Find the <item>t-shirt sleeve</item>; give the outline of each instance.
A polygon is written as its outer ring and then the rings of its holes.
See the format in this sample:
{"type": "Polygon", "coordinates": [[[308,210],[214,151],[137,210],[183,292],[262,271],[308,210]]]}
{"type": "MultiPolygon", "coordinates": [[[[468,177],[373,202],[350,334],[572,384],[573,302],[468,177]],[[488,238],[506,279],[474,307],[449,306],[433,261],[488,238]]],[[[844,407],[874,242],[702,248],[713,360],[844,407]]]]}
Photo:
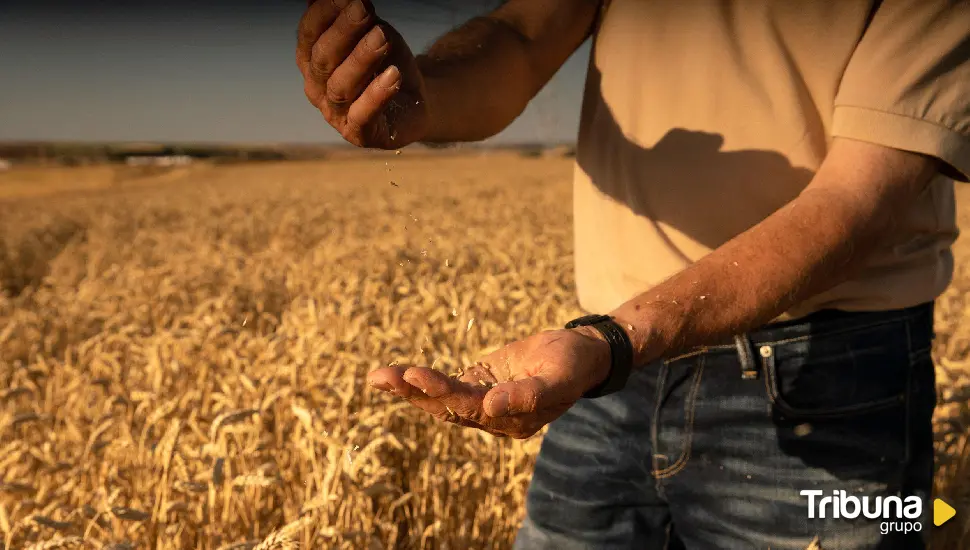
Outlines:
{"type": "Polygon", "coordinates": [[[835,101],[832,125],[832,136],[859,140],[936,157],[946,164],[946,173],[958,181],[970,181],[970,0],[883,0],[875,12],[844,72],[835,101]]]}

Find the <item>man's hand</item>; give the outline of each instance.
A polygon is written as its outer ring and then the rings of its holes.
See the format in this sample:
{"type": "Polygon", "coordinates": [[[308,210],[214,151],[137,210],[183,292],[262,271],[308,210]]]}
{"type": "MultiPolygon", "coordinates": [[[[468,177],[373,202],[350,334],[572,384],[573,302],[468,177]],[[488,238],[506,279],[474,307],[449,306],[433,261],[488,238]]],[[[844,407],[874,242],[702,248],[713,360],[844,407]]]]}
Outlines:
{"type": "Polygon", "coordinates": [[[404,398],[439,419],[484,430],[495,435],[523,439],[532,436],[544,426],[557,418],[582,397],[583,393],[605,380],[609,373],[611,356],[609,345],[596,330],[589,327],[581,327],[576,329],[547,331],[513,343],[486,356],[478,363],[451,376],[429,368],[419,367],[393,366],[377,369],[369,374],[368,381],[372,386],[404,398]]]}
{"type": "Polygon", "coordinates": [[[428,114],[422,77],[411,51],[399,33],[377,17],[369,0],[311,0],[299,26],[297,53],[297,62],[305,82],[305,92],[310,102],[320,110],[324,117],[348,142],[361,147],[395,149],[420,140],[428,128],[428,114]]]}

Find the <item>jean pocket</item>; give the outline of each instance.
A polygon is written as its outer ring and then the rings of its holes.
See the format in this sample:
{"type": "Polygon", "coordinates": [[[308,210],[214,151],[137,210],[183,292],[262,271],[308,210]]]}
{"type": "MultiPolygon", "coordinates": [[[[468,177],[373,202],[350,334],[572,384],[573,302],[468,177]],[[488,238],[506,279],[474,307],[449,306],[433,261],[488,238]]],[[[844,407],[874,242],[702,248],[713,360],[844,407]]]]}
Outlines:
{"type": "Polygon", "coordinates": [[[818,420],[848,418],[902,407],[906,403],[909,387],[911,364],[906,327],[902,322],[887,325],[861,328],[843,332],[816,336],[794,342],[762,346],[760,352],[765,373],[765,383],[769,398],[777,413],[791,420],[818,420]]]}

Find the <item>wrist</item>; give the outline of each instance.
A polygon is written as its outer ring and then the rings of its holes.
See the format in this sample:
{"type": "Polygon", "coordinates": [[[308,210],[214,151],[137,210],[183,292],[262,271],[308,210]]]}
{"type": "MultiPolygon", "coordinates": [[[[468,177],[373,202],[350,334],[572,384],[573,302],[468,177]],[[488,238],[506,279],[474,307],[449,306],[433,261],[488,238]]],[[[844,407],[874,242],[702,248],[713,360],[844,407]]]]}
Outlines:
{"type": "Polygon", "coordinates": [[[609,314],[626,332],[633,348],[634,368],[648,364],[668,354],[669,343],[665,337],[671,332],[663,328],[662,320],[670,316],[670,314],[665,315],[651,304],[640,306],[629,302],[609,314]]]}
{"type": "Polygon", "coordinates": [[[591,363],[593,370],[585,387],[584,392],[601,384],[609,377],[611,371],[612,353],[609,342],[603,334],[597,329],[591,326],[580,326],[568,330],[578,333],[593,341],[597,350],[596,357],[591,363]]]}
{"type": "Polygon", "coordinates": [[[577,350],[581,358],[580,363],[586,365],[582,379],[585,384],[582,398],[596,398],[606,396],[623,389],[632,371],[634,358],[632,346],[626,331],[612,317],[599,314],[589,314],[569,321],[564,328],[577,329],[581,327],[599,333],[585,332],[583,338],[594,344],[592,354],[589,348],[584,351],[577,350]]]}
{"type": "Polygon", "coordinates": [[[447,90],[447,86],[442,84],[440,76],[435,76],[435,60],[426,54],[422,54],[415,57],[416,65],[421,76],[423,100],[425,104],[426,119],[422,133],[416,141],[425,144],[441,145],[454,141],[447,138],[447,132],[442,126],[440,112],[440,98],[441,90],[447,90]]]}

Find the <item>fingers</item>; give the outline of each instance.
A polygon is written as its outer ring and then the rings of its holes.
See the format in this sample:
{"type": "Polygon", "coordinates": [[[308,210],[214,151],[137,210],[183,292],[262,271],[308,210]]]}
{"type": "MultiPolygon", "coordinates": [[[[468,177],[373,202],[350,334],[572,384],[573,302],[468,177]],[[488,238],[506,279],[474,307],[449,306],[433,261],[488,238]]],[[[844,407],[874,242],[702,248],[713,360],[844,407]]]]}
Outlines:
{"type": "Polygon", "coordinates": [[[553,409],[564,403],[571,402],[562,393],[557,385],[551,383],[541,376],[532,376],[512,382],[503,383],[490,390],[484,400],[483,407],[486,414],[491,418],[500,418],[523,414],[534,414],[547,409],[553,409]]]}
{"type": "Polygon", "coordinates": [[[545,399],[545,383],[534,379],[500,384],[490,389],[488,383],[481,385],[475,380],[459,380],[429,368],[396,366],[379,369],[368,374],[368,382],[379,389],[392,392],[440,420],[468,427],[473,427],[501,437],[527,438],[537,432],[545,422],[538,421],[540,415],[519,413],[538,413],[545,399]],[[491,414],[503,407],[507,412],[503,417],[491,414]],[[507,405],[502,403],[503,396],[508,396],[507,405]]]}
{"type": "Polygon", "coordinates": [[[420,367],[395,366],[378,369],[368,374],[368,383],[381,390],[391,392],[398,396],[406,399],[416,406],[443,420],[456,420],[448,417],[456,415],[470,419],[474,414],[470,410],[479,408],[485,387],[478,391],[468,391],[469,386],[432,369],[420,367]],[[461,398],[445,402],[440,397],[460,392],[461,398]]]}
{"type": "Polygon", "coordinates": [[[415,403],[433,414],[442,410],[450,411],[467,420],[480,424],[485,424],[489,419],[484,413],[482,406],[483,399],[489,388],[470,381],[460,380],[431,369],[415,367],[407,370],[403,377],[411,385],[420,389],[423,394],[441,406],[430,404],[427,408],[421,404],[415,403]]]}
{"type": "Polygon", "coordinates": [[[486,414],[483,407],[484,398],[489,393],[489,387],[479,385],[475,381],[454,379],[432,369],[412,368],[405,371],[404,378],[409,384],[422,389],[428,399],[412,400],[412,403],[440,419],[463,425],[469,425],[496,435],[501,434],[518,438],[526,438],[534,435],[543,424],[536,422],[537,416],[510,416],[506,418],[493,418],[486,414]]]}
{"type": "Polygon", "coordinates": [[[334,22],[349,2],[349,0],[308,0],[308,7],[300,21],[297,36],[297,64],[306,78],[311,58],[313,46],[321,36],[334,22]]]}
{"type": "MultiPolygon", "coordinates": [[[[370,10],[362,0],[351,0],[340,12],[331,25],[322,34],[313,46],[308,69],[308,74],[311,79],[320,84],[327,83],[330,77],[337,68],[351,53],[364,36],[374,24],[375,19],[370,10]]],[[[341,0],[331,0],[336,3],[341,0]]],[[[318,3],[325,3],[323,0],[318,3]]]]}
{"type": "Polygon", "coordinates": [[[359,42],[347,58],[334,70],[327,83],[327,100],[332,105],[348,107],[361,93],[379,70],[389,50],[389,46],[381,26],[374,25],[359,42]]]}
{"type": "MultiPolygon", "coordinates": [[[[368,375],[368,383],[384,391],[389,391],[408,400],[411,404],[425,411],[439,420],[481,430],[498,437],[508,437],[504,433],[469,419],[469,403],[460,405],[450,401],[458,410],[453,408],[442,400],[432,397],[405,380],[403,373],[410,371],[419,371],[407,377],[410,378],[417,375],[420,387],[433,387],[429,391],[440,396],[442,392],[452,392],[468,386],[433,370],[395,366],[375,370],[368,375]],[[424,371],[429,371],[439,376],[424,377],[424,371]]],[[[480,404],[484,387],[473,400],[480,404]]],[[[480,412],[473,415],[481,417],[480,412]]]]}
{"type": "Polygon", "coordinates": [[[403,375],[410,367],[406,366],[391,366],[377,369],[369,373],[367,377],[367,382],[372,386],[383,391],[390,392],[398,396],[408,399],[425,396],[421,391],[404,380],[403,375]]]}
{"type": "Polygon", "coordinates": [[[297,60],[302,72],[307,99],[321,112],[326,120],[349,142],[359,146],[387,148],[404,146],[418,139],[426,128],[428,116],[427,107],[421,100],[423,92],[421,76],[410,50],[398,32],[376,15],[371,0],[311,0],[299,27],[297,60]],[[403,87],[409,100],[400,93],[403,87]]]}
{"type": "Polygon", "coordinates": [[[376,121],[380,120],[380,116],[391,103],[395,95],[399,91],[402,84],[401,74],[397,67],[392,65],[370,83],[358,99],[351,104],[346,115],[346,128],[344,132],[344,137],[352,138],[363,133],[363,129],[376,121]]]}
{"type": "Polygon", "coordinates": [[[409,384],[419,389],[428,397],[439,400],[450,406],[463,417],[471,417],[474,409],[480,408],[481,400],[485,393],[486,388],[472,385],[454,378],[434,369],[419,367],[412,367],[403,374],[403,379],[409,384]]]}

